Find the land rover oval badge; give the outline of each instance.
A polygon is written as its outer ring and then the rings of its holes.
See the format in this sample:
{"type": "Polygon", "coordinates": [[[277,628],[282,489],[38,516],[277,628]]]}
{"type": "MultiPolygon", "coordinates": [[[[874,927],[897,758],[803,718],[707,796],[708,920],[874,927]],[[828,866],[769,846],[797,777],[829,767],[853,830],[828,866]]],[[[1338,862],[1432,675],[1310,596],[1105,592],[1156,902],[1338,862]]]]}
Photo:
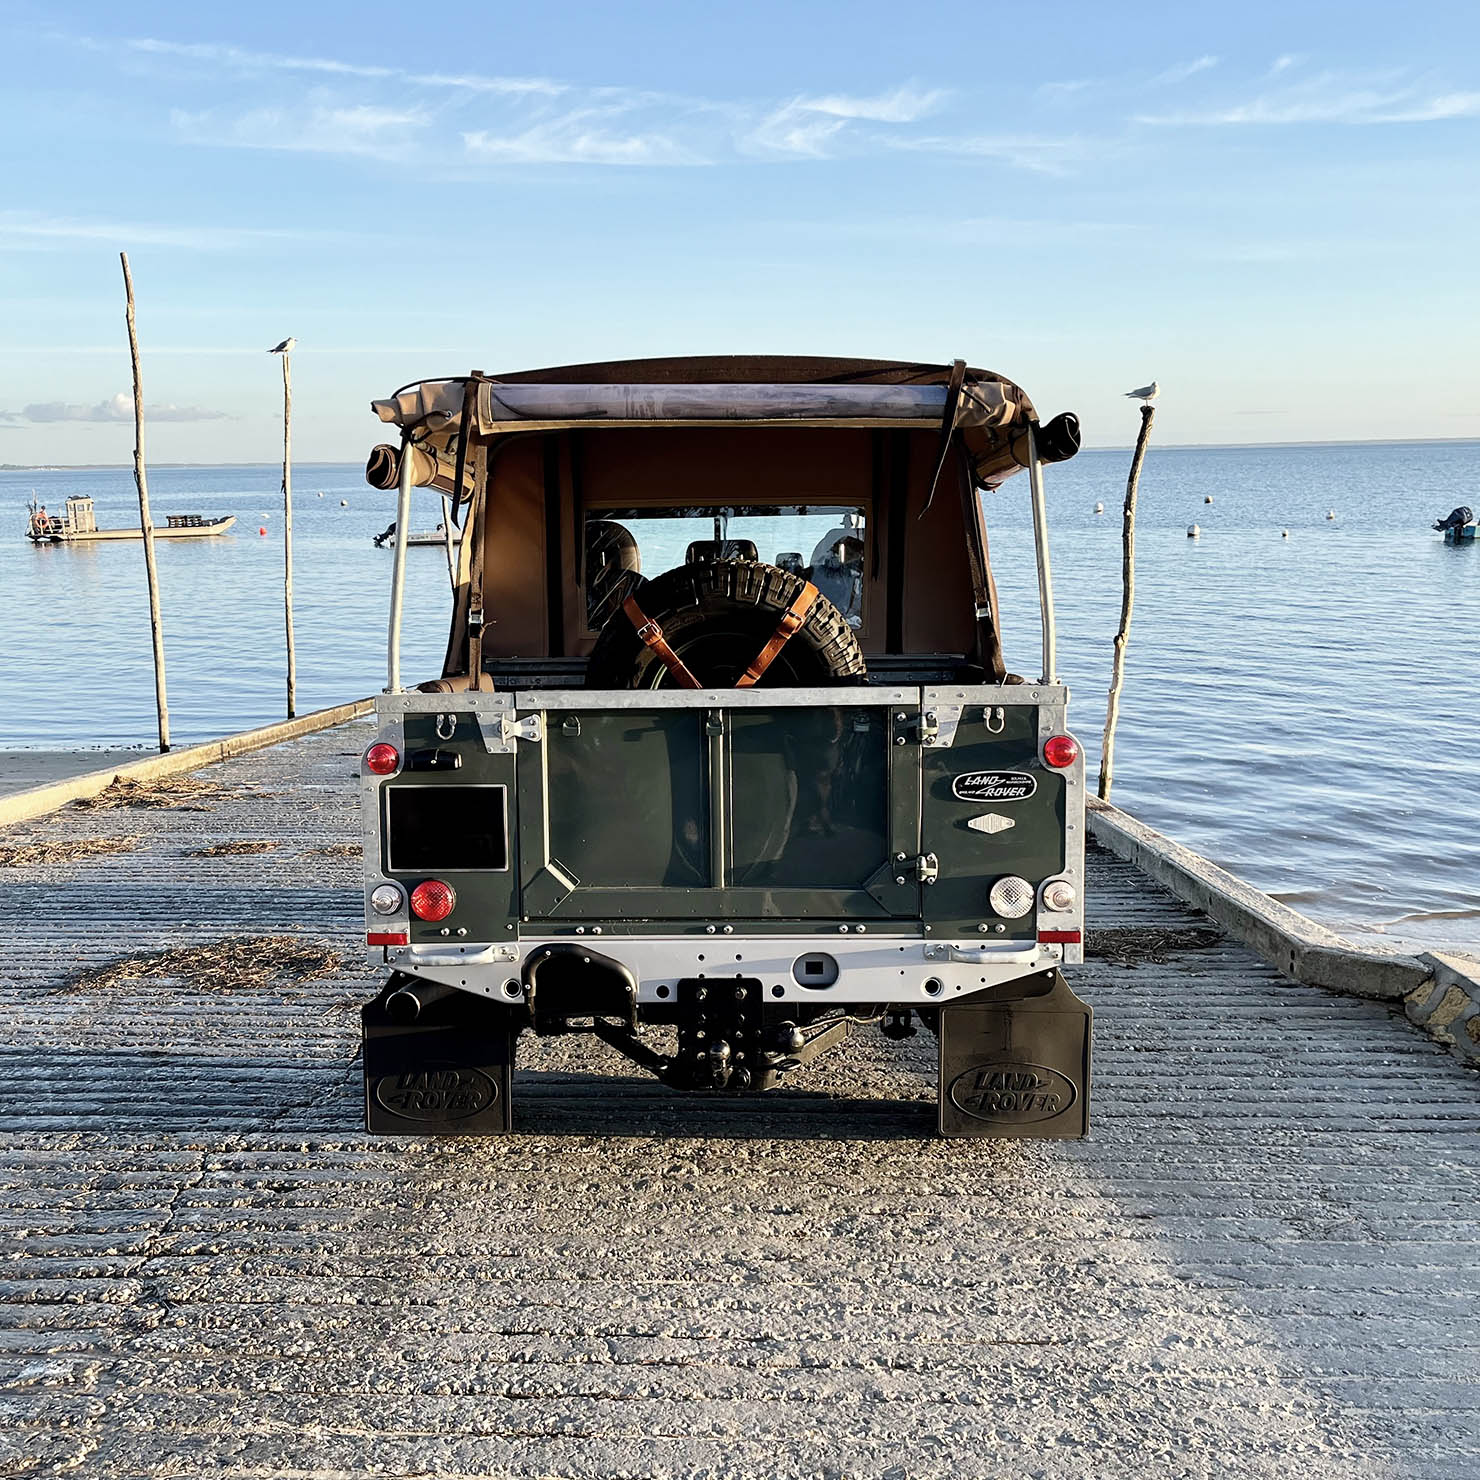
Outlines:
{"type": "Polygon", "coordinates": [[[957,799],[972,802],[1015,802],[1030,798],[1037,790],[1037,780],[1032,774],[1018,771],[987,770],[961,773],[953,777],[952,792],[957,799]]]}
{"type": "Polygon", "coordinates": [[[970,1067],[955,1077],[949,1088],[950,1100],[964,1113],[978,1120],[1023,1123],[1051,1119],[1075,1105],[1079,1090],[1072,1080],[1053,1068],[1029,1063],[997,1062],[970,1067]]]}
{"type": "Polygon", "coordinates": [[[429,1066],[414,1072],[383,1076],[375,1086],[376,1100],[389,1111],[404,1118],[432,1122],[460,1120],[477,1114],[487,1108],[498,1097],[498,1086],[488,1075],[473,1067],[429,1066]]]}

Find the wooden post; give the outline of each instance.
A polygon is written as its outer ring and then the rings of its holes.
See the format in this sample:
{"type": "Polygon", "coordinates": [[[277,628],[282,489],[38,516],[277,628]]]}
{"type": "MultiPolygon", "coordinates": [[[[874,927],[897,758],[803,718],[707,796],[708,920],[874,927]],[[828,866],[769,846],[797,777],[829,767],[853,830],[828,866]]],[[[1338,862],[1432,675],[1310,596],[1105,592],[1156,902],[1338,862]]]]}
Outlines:
{"type": "Polygon", "coordinates": [[[287,676],[286,680],[287,718],[296,716],[296,665],[293,617],[291,449],[291,379],[290,368],[291,350],[290,346],[282,352],[283,387],[284,393],[283,470],[282,486],[285,516],[284,529],[284,586],[287,676]]]}
{"type": "Polygon", "coordinates": [[[1136,504],[1139,480],[1155,412],[1149,401],[1141,406],[1142,423],[1136,444],[1127,483],[1123,514],[1123,589],[1119,628],[1115,637],[1112,674],[1102,746],[1098,787],[1099,798],[1108,802],[1112,785],[1114,731],[1118,719],[1120,692],[1124,676],[1125,656],[1131,622],[1134,597],[1134,545],[1136,504]]]}
{"type": "Polygon", "coordinates": [[[161,753],[170,751],[170,738],[164,649],[153,528],[148,495],[145,458],[144,414],[139,350],[136,328],[134,291],[127,253],[120,253],[126,293],[126,318],[131,356],[135,430],[134,470],[139,503],[151,621],[159,745],[161,753]]]}

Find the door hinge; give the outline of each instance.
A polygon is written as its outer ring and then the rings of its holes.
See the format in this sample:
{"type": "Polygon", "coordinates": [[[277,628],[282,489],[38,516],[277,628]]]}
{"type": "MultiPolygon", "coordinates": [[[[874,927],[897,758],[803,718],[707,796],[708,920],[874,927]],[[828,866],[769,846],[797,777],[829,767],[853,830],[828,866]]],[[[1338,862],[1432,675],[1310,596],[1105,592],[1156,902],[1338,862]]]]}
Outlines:
{"type": "Polygon", "coordinates": [[[493,754],[508,754],[513,752],[519,740],[538,743],[543,739],[543,715],[538,712],[519,718],[511,708],[476,717],[486,752],[493,754]]]}
{"type": "Polygon", "coordinates": [[[506,742],[522,740],[538,743],[543,737],[542,715],[537,712],[519,719],[511,710],[500,713],[500,725],[502,737],[506,742]]]}

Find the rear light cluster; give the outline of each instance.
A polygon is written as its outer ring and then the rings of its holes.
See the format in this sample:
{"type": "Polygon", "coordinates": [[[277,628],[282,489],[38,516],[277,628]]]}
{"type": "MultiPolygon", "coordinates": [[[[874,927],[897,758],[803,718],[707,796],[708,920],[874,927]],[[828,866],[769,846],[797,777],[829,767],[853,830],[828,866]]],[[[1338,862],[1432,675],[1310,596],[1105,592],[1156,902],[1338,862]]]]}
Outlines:
{"type": "Polygon", "coordinates": [[[376,775],[390,775],[399,768],[401,757],[396,747],[386,742],[380,742],[369,747],[364,758],[367,770],[376,775]]]}
{"type": "Polygon", "coordinates": [[[1048,881],[1043,887],[1042,901],[1046,910],[1062,913],[1073,911],[1077,901],[1077,893],[1073,884],[1064,878],[1048,881]]]}
{"type": "Polygon", "coordinates": [[[451,885],[439,880],[426,880],[415,886],[410,895],[411,912],[423,921],[440,922],[450,915],[456,903],[456,894],[451,885]]]}
{"type": "Polygon", "coordinates": [[[1043,743],[1043,757],[1046,764],[1054,769],[1065,769],[1071,767],[1078,760],[1080,752],[1077,741],[1071,736],[1066,734],[1058,734],[1050,737],[1043,743]]]}
{"type": "Polygon", "coordinates": [[[1036,891],[1028,881],[1016,876],[1005,876],[994,883],[989,892],[989,905],[993,913],[1002,918],[1016,919],[1025,915],[1032,909],[1036,891]]]}
{"type": "Polygon", "coordinates": [[[404,904],[405,896],[400,887],[392,883],[387,883],[379,886],[371,893],[370,902],[374,911],[380,914],[387,915],[399,912],[404,904]]]}

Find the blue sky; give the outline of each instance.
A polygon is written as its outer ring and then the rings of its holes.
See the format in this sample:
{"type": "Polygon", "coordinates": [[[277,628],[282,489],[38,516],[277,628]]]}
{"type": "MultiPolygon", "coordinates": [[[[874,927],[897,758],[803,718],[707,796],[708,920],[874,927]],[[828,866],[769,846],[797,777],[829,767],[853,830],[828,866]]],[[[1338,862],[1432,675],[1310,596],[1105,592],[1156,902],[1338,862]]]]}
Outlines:
{"type": "Polygon", "coordinates": [[[295,447],[304,459],[358,459],[378,435],[365,403],[416,377],[643,354],[763,350],[972,360],[1020,381],[1045,413],[1078,409],[1089,446],[1126,443],[1136,416],[1119,392],[1155,377],[1164,386],[1159,438],[1182,443],[1480,435],[1476,358],[1480,205],[1480,6],[1407,4],[913,6],[866,3],[397,6],[364,3],[83,6],[10,0],[0,21],[8,77],[0,101],[6,188],[0,211],[0,462],[125,461],[132,445],[118,249],[129,250],[138,292],[152,459],[271,460],[281,385],[265,347],[295,334],[295,447]]]}

